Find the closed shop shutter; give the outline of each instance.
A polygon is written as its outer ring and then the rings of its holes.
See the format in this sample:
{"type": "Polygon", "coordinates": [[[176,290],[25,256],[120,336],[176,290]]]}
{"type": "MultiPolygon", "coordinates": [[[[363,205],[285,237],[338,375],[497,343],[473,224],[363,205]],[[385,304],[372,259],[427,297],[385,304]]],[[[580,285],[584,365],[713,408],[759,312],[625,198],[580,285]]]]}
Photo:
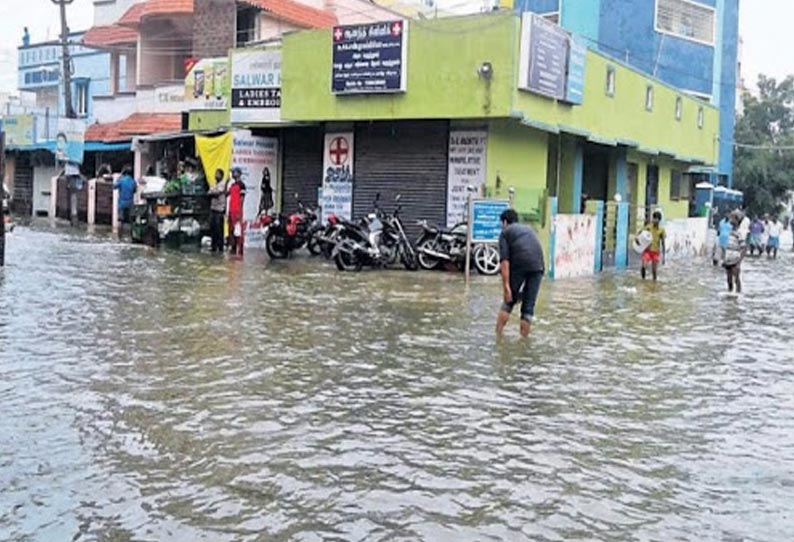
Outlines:
{"type": "Polygon", "coordinates": [[[388,212],[394,210],[394,199],[397,194],[401,194],[402,212],[401,217],[412,241],[420,230],[415,224],[419,220],[427,220],[432,223],[444,224],[446,220],[448,134],[449,129],[447,121],[409,121],[395,123],[387,122],[356,125],[353,212],[356,218],[364,216],[371,211],[373,202],[377,194],[381,195],[381,208],[388,212]]]}
{"type": "Polygon", "coordinates": [[[33,193],[33,169],[29,161],[25,157],[19,156],[16,161],[14,173],[13,202],[13,211],[19,215],[28,216],[32,215],[33,193]]]}
{"type": "Polygon", "coordinates": [[[305,206],[317,206],[317,194],[322,182],[323,154],[323,132],[321,127],[301,127],[284,129],[282,140],[283,148],[283,159],[282,178],[283,182],[282,199],[282,213],[292,213],[297,209],[296,192],[305,206]]]}
{"type": "Polygon", "coordinates": [[[70,219],[70,197],[68,183],[67,179],[64,177],[60,177],[57,183],[58,187],[57,191],[56,210],[56,217],[67,220],[70,219]]]}

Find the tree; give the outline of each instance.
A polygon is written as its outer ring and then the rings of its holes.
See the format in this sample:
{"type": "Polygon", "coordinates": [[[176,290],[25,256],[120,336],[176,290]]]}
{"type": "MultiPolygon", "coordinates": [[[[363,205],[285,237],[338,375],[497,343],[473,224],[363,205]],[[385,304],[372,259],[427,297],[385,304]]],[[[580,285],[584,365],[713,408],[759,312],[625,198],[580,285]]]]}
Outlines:
{"type": "Polygon", "coordinates": [[[761,74],[758,83],[758,97],[745,93],[743,97],[744,111],[737,121],[735,140],[737,144],[734,161],[735,188],[744,192],[745,205],[751,214],[778,213],[781,209],[783,201],[787,200],[789,191],[794,190],[794,76],[790,76],[780,82],[761,74]]]}

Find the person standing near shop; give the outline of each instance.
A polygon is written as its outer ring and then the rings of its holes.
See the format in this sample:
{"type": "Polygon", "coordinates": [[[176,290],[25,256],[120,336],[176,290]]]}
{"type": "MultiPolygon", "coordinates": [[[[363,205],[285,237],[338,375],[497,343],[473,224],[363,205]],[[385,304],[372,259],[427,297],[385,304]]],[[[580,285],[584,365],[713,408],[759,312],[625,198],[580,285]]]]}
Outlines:
{"type": "Polygon", "coordinates": [[[527,337],[530,333],[537,298],[545,269],[542,247],[535,233],[530,227],[518,224],[518,214],[512,209],[508,209],[501,214],[502,232],[499,240],[503,294],[503,302],[497,318],[496,329],[497,338],[501,338],[505,326],[515,305],[521,301],[521,311],[520,332],[522,337],[527,337]]]}
{"type": "Polygon", "coordinates": [[[228,209],[231,253],[237,255],[243,256],[243,238],[244,232],[243,218],[244,200],[246,192],[246,188],[242,178],[242,170],[238,167],[232,168],[232,181],[228,188],[229,200],[228,209]]]}
{"type": "Polygon", "coordinates": [[[137,190],[137,184],[132,174],[132,168],[128,165],[123,168],[121,175],[118,180],[114,183],[113,188],[118,190],[118,218],[121,226],[131,223],[131,213],[134,202],[134,197],[137,190]]]}
{"type": "Polygon", "coordinates": [[[224,249],[224,223],[227,204],[227,182],[225,178],[225,172],[221,169],[217,169],[215,173],[215,185],[210,188],[208,192],[211,196],[210,209],[211,252],[216,253],[223,253],[224,249]]]}

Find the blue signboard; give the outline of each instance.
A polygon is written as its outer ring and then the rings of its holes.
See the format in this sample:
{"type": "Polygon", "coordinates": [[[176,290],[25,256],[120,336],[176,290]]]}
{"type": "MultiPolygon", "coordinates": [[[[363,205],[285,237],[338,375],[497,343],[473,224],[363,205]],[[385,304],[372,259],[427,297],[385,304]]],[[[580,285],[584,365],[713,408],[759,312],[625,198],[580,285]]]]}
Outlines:
{"type": "Polygon", "coordinates": [[[567,79],[565,97],[565,101],[572,104],[579,105],[583,103],[585,80],[585,72],[587,48],[582,39],[575,35],[571,37],[568,62],[567,79]]]}
{"type": "Polygon", "coordinates": [[[521,58],[522,68],[521,88],[560,100],[566,99],[566,79],[569,44],[569,34],[559,26],[535,14],[526,13],[523,18],[521,46],[522,50],[521,58]]]}
{"type": "Polygon", "coordinates": [[[407,21],[391,21],[370,24],[334,27],[333,35],[332,93],[337,94],[382,93],[405,92],[406,86],[407,21]]]}
{"type": "Polygon", "coordinates": [[[472,243],[493,243],[498,242],[501,232],[501,225],[500,216],[505,210],[509,208],[509,202],[504,200],[472,200],[472,243]]]}

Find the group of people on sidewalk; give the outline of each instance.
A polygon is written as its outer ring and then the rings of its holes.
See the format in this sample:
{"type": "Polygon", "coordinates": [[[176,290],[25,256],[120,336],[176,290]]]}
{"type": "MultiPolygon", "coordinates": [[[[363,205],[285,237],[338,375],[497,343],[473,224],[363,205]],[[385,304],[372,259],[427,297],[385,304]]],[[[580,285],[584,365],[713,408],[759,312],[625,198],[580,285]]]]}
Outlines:
{"type": "Polygon", "coordinates": [[[231,171],[231,179],[227,179],[223,169],[217,169],[215,173],[215,184],[207,191],[211,197],[210,210],[211,253],[224,253],[224,233],[225,221],[228,214],[228,226],[229,230],[228,243],[232,255],[243,255],[243,241],[244,229],[243,212],[246,187],[242,179],[242,172],[240,168],[234,167],[231,171]]]}

